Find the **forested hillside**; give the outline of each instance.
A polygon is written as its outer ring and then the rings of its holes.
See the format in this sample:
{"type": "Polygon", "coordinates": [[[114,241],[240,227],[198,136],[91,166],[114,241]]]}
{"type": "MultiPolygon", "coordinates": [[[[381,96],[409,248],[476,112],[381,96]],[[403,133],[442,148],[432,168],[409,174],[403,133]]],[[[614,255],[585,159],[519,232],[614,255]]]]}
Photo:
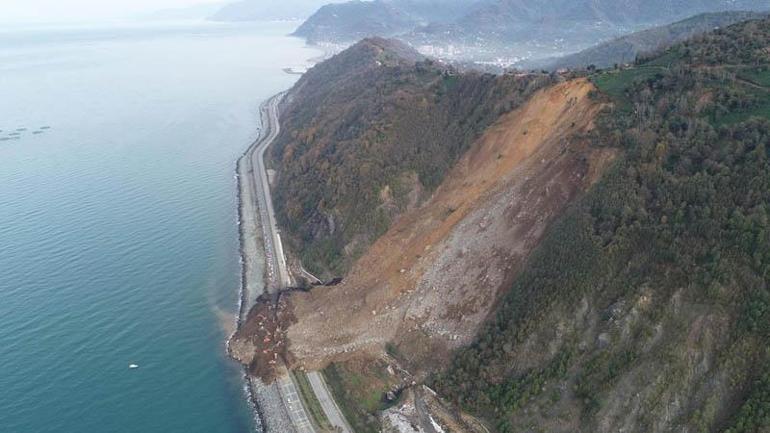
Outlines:
{"type": "Polygon", "coordinates": [[[417,26],[418,22],[415,17],[387,2],[381,1],[370,1],[364,2],[356,0],[355,1],[338,4],[330,4],[322,7],[304,22],[300,26],[293,34],[306,39],[309,43],[328,42],[354,42],[369,36],[389,37],[408,31],[417,26]]]}
{"type": "Polygon", "coordinates": [[[278,172],[275,197],[277,218],[290,235],[291,250],[299,254],[308,268],[329,275],[340,275],[378,237],[387,230],[394,218],[408,208],[417,206],[439,185],[448,170],[485,127],[516,106],[535,90],[552,80],[547,76],[515,77],[457,73],[450,68],[426,59],[402,44],[380,39],[368,39],[310,70],[291,91],[281,116],[282,131],[271,151],[271,158],[278,172]]]}
{"type": "Polygon", "coordinates": [[[599,68],[606,68],[635,62],[638,56],[651,54],[668,48],[675,44],[722,27],[751,19],[763,18],[763,14],[754,12],[722,12],[702,14],[674,23],[630,34],[551,62],[547,67],[552,68],[583,68],[591,66],[599,68]]]}
{"type": "Polygon", "coordinates": [[[770,61],[770,20],[742,23],[673,47],[658,57],[642,60],[635,67],[591,77],[601,91],[594,96],[611,103],[590,137],[595,146],[618,149],[622,155],[609,173],[556,223],[513,285],[495,316],[473,345],[457,354],[451,366],[432,381],[441,394],[490,422],[498,432],[664,432],[673,431],[747,433],[770,432],[770,61]]]}

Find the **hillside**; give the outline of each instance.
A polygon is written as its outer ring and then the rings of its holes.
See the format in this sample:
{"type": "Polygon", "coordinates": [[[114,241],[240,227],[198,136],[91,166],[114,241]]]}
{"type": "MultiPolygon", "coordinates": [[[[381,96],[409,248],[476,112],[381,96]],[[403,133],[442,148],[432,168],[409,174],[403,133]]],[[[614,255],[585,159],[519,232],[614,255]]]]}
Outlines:
{"type": "Polygon", "coordinates": [[[280,224],[288,229],[291,249],[299,254],[306,267],[329,277],[342,275],[373,241],[383,234],[399,214],[420,204],[431,195],[451,167],[483,129],[547,81],[548,77],[499,77],[477,74],[461,74],[424,58],[403,44],[380,39],[368,39],[310,70],[291,91],[281,118],[284,127],[271,151],[271,158],[278,173],[275,185],[276,211],[280,224]]]}
{"type": "Polygon", "coordinates": [[[661,26],[627,35],[571,55],[547,63],[544,67],[553,69],[564,68],[583,68],[593,65],[598,68],[605,68],[634,62],[639,55],[657,52],[698,35],[713,31],[715,29],[751,19],[761,18],[763,14],[751,12],[723,12],[702,14],[672,24],[661,26]]]}
{"type": "Polygon", "coordinates": [[[580,39],[584,42],[593,41],[631,29],[669,23],[703,13],[729,11],[759,11],[770,10],[770,3],[766,0],[696,0],[682,1],[660,0],[535,0],[455,0],[440,2],[436,0],[384,0],[364,1],[356,0],[322,8],[304,23],[297,35],[307,37],[314,42],[328,42],[355,41],[364,36],[393,36],[402,32],[406,40],[424,43],[457,43],[486,45],[528,40],[546,41],[568,36],[580,39]]]}
{"type": "MultiPolygon", "coordinates": [[[[544,77],[461,75],[426,61],[392,41],[368,40],[317,67],[297,84],[284,111],[287,126],[273,157],[285,203],[284,229],[310,250],[318,239],[352,239],[370,229],[358,259],[339,248],[350,269],[341,285],[285,293],[277,304],[265,299],[286,339],[279,352],[293,366],[325,369],[339,403],[358,431],[369,432],[399,424],[423,425],[426,411],[443,426],[459,432],[665,432],[764,433],[770,429],[770,63],[770,19],[744,22],[689,40],[628,68],[567,80],[544,77]],[[393,181],[406,178],[408,187],[399,203],[393,181]],[[372,210],[396,210],[380,227],[372,210]],[[384,397],[396,388],[404,397],[395,405],[384,397]],[[413,382],[430,384],[440,398],[413,386],[413,382]],[[351,238],[340,233],[355,227],[351,238]]],[[[263,351],[260,335],[242,331],[234,337],[241,361],[255,369],[254,355],[263,351]]],[[[272,329],[271,319],[253,312],[245,328],[272,329]]]]}
{"type": "Polygon", "coordinates": [[[694,0],[682,1],[660,0],[564,0],[539,1],[518,0],[492,0],[479,3],[481,4],[457,23],[471,30],[483,32],[487,29],[505,26],[516,23],[579,22],[607,22],[619,25],[645,24],[667,22],[692,16],[700,13],[724,11],[758,10],[770,8],[770,4],[763,0],[694,0]]]}
{"type": "Polygon", "coordinates": [[[768,210],[770,206],[770,160],[767,145],[770,141],[770,68],[770,20],[745,22],[684,43],[631,69],[599,75],[592,80],[616,107],[602,115],[591,138],[596,146],[622,151],[623,156],[594,189],[557,222],[510,290],[494,318],[472,346],[458,353],[452,366],[433,382],[435,387],[465,408],[490,420],[499,432],[519,432],[534,424],[550,432],[593,431],[661,432],[665,431],[764,432],[770,428],[770,320],[768,210]]]}
{"type": "Polygon", "coordinates": [[[626,33],[630,30],[668,23],[706,12],[770,10],[770,3],[766,0],[706,0],[684,1],[658,0],[562,0],[540,1],[516,0],[489,0],[481,2],[463,17],[448,25],[430,26],[418,31],[424,39],[440,38],[468,43],[479,40],[484,44],[502,44],[532,40],[540,41],[546,46],[561,38],[570,38],[572,43],[565,46],[566,50],[584,44],[592,45],[611,36],[626,33]]]}
{"type": "Polygon", "coordinates": [[[415,27],[418,23],[417,19],[406,12],[384,1],[363,1],[356,0],[345,3],[325,5],[304,22],[292,35],[305,38],[309,43],[328,42],[354,42],[369,36],[390,37],[407,31],[415,27]]]}
{"type": "MultiPolygon", "coordinates": [[[[433,56],[450,61],[473,61],[485,65],[494,64],[500,69],[512,67],[526,68],[541,67],[544,61],[588,49],[599,43],[655,26],[667,24],[699,14],[732,11],[770,11],[770,0],[622,0],[391,0],[359,1],[355,0],[322,9],[308,19],[295,34],[313,43],[351,43],[367,36],[397,37],[433,56]]],[[[650,34],[646,37],[669,37],[673,43],[686,39],[688,23],[671,30],[673,35],[650,34]]],[[[646,38],[631,41],[645,49],[650,42],[646,38]]],[[[698,29],[691,29],[694,35],[698,29]]]]}
{"type": "Polygon", "coordinates": [[[320,8],[295,31],[294,35],[305,38],[309,43],[329,42],[340,43],[352,43],[369,36],[389,37],[403,34],[428,23],[453,21],[465,13],[474,0],[377,0],[369,1],[353,0],[343,3],[326,5],[320,8]]]}

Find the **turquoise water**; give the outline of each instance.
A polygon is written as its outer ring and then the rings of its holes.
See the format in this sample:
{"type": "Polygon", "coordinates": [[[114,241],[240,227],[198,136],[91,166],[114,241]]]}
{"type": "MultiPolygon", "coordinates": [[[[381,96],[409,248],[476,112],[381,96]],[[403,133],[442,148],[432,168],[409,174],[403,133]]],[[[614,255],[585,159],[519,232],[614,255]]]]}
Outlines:
{"type": "Polygon", "coordinates": [[[224,339],[236,309],[239,276],[234,162],[255,135],[258,103],[297,80],[280,70],[318,54],[286,35],[293,24],[239,26],[207,24],[93,29],[20,30],[0,32],[0,317],[0,433],[245,432],[252,429],[250,412],[244,400],[238,368],[224,356],[224,339]]]}

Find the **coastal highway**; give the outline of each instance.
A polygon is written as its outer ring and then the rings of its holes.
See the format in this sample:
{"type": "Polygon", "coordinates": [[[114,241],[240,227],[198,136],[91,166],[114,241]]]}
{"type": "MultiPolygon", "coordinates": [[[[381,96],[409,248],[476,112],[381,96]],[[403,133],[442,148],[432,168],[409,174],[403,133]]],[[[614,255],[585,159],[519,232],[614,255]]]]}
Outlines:
{"type": "Polygon", "coordinates": [[[316,396],[330,424],[336,427],[340,433],[353,433],[352,429],[347,422],[333,398],[323,377],[319,372],[313,371],[307,373],[307,377],[316,396]]]}
{"type": "MultiPolygon", "coordinates": [[[[248,179],[254,193],[262,227],[266,256],[268,276],[268,293],[275,293],[293,284],[288,269],[280,235],[277,227],[267,171],[264,164],[264,156],[266,151],[280,133],[279,114],[279,105],[285,94],[281,93],[268,100],[262,107],[261,113],[263,128],[259,138],[246,153],[248,179]]],[[[327,388],[320,373],[312,372],[307,375],[312,388],[329,422],[340,431],[344,433],[353,433],[327,388]]],[[[299,404],[297,386],[290,377],[280,380],[280,390],[295,429],[298,433],[315,432],[304,408],[299,404]]]]}
{"type": "Polygon", "coordinates": [[[291,280],[289,275],[281,240],[277,227],[267,172],[264,163],[264,155],[269,145],[273,142],[280,132],[280,126],[278,120],[278,105],[285,95],[281,93],[273,97],[264,104],[261,111],[263,130],[259,138],[248,152],[247,163],[247,171],[252,175],[248,177],[256,197],[257,207],[262,225],[268,271],[268,280],[271,287],[266,288],[269,293],[274,293],[283,288],[291,286],[291,280]]]}

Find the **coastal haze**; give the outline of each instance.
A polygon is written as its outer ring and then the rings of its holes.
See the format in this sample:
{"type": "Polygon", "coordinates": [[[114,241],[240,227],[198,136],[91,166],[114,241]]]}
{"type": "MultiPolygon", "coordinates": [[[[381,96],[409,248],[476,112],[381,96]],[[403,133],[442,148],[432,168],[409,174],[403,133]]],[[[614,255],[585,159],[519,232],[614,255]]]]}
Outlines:
{"type": "Polygon", "coordinates": [[[239,286],[238,235],[236,227],[235,161],[257,135],[259,103],[290,86],[298,77],[284,73],[282,67],[303,67],[306,60],[319,54],[297,39],[286,37],[297,23],[251,23],[247,25],[201,23],[196,24],[77,27],[4,30],[0,35],[0,186],[0,231],[3,244],[0,260],[0,361],[0,430],[17,433],[64,432],[243,432],[253,429],[253,413],[244,396],[241,369],[225,356],[224,341],[234,325],[239,286]]]}
{"type": "Polygon", "coordinates": [[[108,1],[90,0],[4,0],[0,6],[0,22],[14,24],[21,22],[59,22],[64,21],[93,22],[99,20],[127,18],[136,15],[151,13],[164,9],[195,8],[203,4],[210,4],[217,3],[216,0],[209,1],[191,0],[114,0],[108,1]]]}

